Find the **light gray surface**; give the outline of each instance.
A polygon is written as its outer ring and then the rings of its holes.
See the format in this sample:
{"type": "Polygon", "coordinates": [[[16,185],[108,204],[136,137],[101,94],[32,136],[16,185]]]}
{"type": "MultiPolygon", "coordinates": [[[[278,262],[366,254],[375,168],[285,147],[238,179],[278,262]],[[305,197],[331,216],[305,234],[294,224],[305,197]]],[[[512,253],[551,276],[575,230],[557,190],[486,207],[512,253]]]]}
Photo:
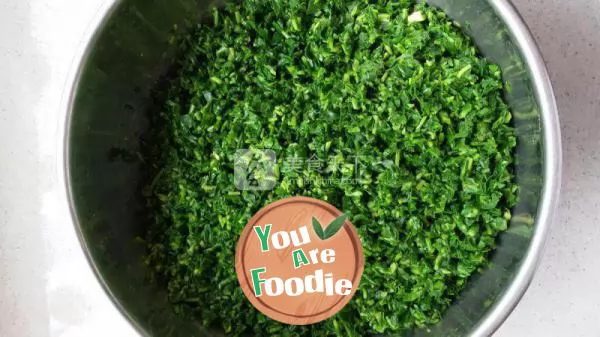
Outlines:
{"type": "MultiPolygon", "coordinates": [[[[114,309],[94,279],[75,240],[75,233],[68,219],[60,181],[56,175],[58,145],[55,141],[59,126],[59,105],[74,52],[103,0],[5,0],[0,3],[0,313],[0,337],[136,336],[133,331],[114,309]]],[[[600,234],[600,162],[598,150],[600,144],[600,82],[600,0],[514,0],[534,34],[547,61],[557,97],[563,132],[564,170],[562,201],[541,266],[522,302],[496,335],[502,337],[600,336],[600,293],[597,286],[600,282],[600,246],[596,244],[600,234]]]]}

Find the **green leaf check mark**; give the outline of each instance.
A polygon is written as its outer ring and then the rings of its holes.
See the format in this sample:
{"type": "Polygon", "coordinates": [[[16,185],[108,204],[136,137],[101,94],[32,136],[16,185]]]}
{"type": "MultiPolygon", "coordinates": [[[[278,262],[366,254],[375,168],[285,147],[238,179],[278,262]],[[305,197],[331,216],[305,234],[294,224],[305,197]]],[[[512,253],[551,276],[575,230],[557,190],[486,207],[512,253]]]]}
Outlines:
{"type": "Polygon", "coordinates": [[[326,240],[332,237],[343,227],[344,223],[347,218],[347,216],[343,214],[335,219],[324,229],[320,222],[313,216],[312,221],[313,228],[318,237],[322,240],[326,240]]]}

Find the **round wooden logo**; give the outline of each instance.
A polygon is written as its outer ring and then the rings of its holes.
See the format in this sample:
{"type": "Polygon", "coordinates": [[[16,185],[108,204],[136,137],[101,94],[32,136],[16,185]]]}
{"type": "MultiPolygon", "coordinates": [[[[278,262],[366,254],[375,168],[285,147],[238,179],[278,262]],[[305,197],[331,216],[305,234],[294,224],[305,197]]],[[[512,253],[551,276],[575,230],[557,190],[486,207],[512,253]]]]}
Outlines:
{"type": "Polygon", "coordinates": [[[316,323],[335,315],[349,302],[357,289],[364,269],[364,261],[361,243],[354,226],[344,214],[333,206],[323,201],[306,197],[291,197],[273,203],[262,209],[251,218],[243,231],[236,250],[236,272],[244,294],[257,309],[270,318],[287,324],[304,325],[316,323]]]}

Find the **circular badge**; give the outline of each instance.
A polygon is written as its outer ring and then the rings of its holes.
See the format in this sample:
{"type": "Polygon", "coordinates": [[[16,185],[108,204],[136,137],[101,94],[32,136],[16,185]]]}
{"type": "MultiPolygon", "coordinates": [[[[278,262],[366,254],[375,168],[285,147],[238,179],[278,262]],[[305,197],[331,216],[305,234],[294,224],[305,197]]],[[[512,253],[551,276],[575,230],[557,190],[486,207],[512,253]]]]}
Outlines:
{"type": "Polygon", "coordinates": [[[261,312],[272,319],[288,324],[303,325],[316,323],[335,315],[349,302],[357,289],[364,269],[364,261],[361,243],[356,230],[346,215],[327,202],[307,197],[291,197],[270,204],[254,215],[243,230],[236,252],[236,271],[242,290],[251,303],[261,312]]]}

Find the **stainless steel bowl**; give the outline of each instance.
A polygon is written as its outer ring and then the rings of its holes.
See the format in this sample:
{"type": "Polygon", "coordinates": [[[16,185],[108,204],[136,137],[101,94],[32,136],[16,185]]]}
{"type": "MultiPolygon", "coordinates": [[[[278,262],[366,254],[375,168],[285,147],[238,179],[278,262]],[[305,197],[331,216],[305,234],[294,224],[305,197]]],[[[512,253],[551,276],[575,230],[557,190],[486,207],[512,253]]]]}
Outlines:
{"type": "MultiPolygon", "coordinates": [[[[136,154],[140,146],[139,136],[147,126],[146,114],[156,108],[149,95],[170,68],[177,48],[168,42],[172,34],[183,34],[188,24],[197,20],[212,2],[207,0],[121,0],[107,0],[78,55],[65,102],[64,173],[74,221],[84,249],[100,281],[118,308],[144,336],[221,336],[220,331],[207,331],[195,322],[184,321],[173,313],[164,290],[149,280],[147,271],[143,265],[143,247],[135,243],[135,238],[144,234],[142,220],[144,210],[139,201],[140,161],[136,154]]],[[[474,40],[484,55],[501,66],[505,79],[511,83],[512,91],[506,93],[506,98],[513,111],[518,140],[516,176],[520,187],[520,201],[513,211],[514,215],[508,231],[502,234],[489,268],[474,277],[460,297],[446,313],[441,323],[427,330],[407,332],[405,336],[487,336],[492,334],[508,316],[528,287],[540,258],[557,201],[559,189],[561,149],[556,108],[551,86],[542,58],[528,29],[508,0],[429,0],[457,21],[474,40]]]]}

